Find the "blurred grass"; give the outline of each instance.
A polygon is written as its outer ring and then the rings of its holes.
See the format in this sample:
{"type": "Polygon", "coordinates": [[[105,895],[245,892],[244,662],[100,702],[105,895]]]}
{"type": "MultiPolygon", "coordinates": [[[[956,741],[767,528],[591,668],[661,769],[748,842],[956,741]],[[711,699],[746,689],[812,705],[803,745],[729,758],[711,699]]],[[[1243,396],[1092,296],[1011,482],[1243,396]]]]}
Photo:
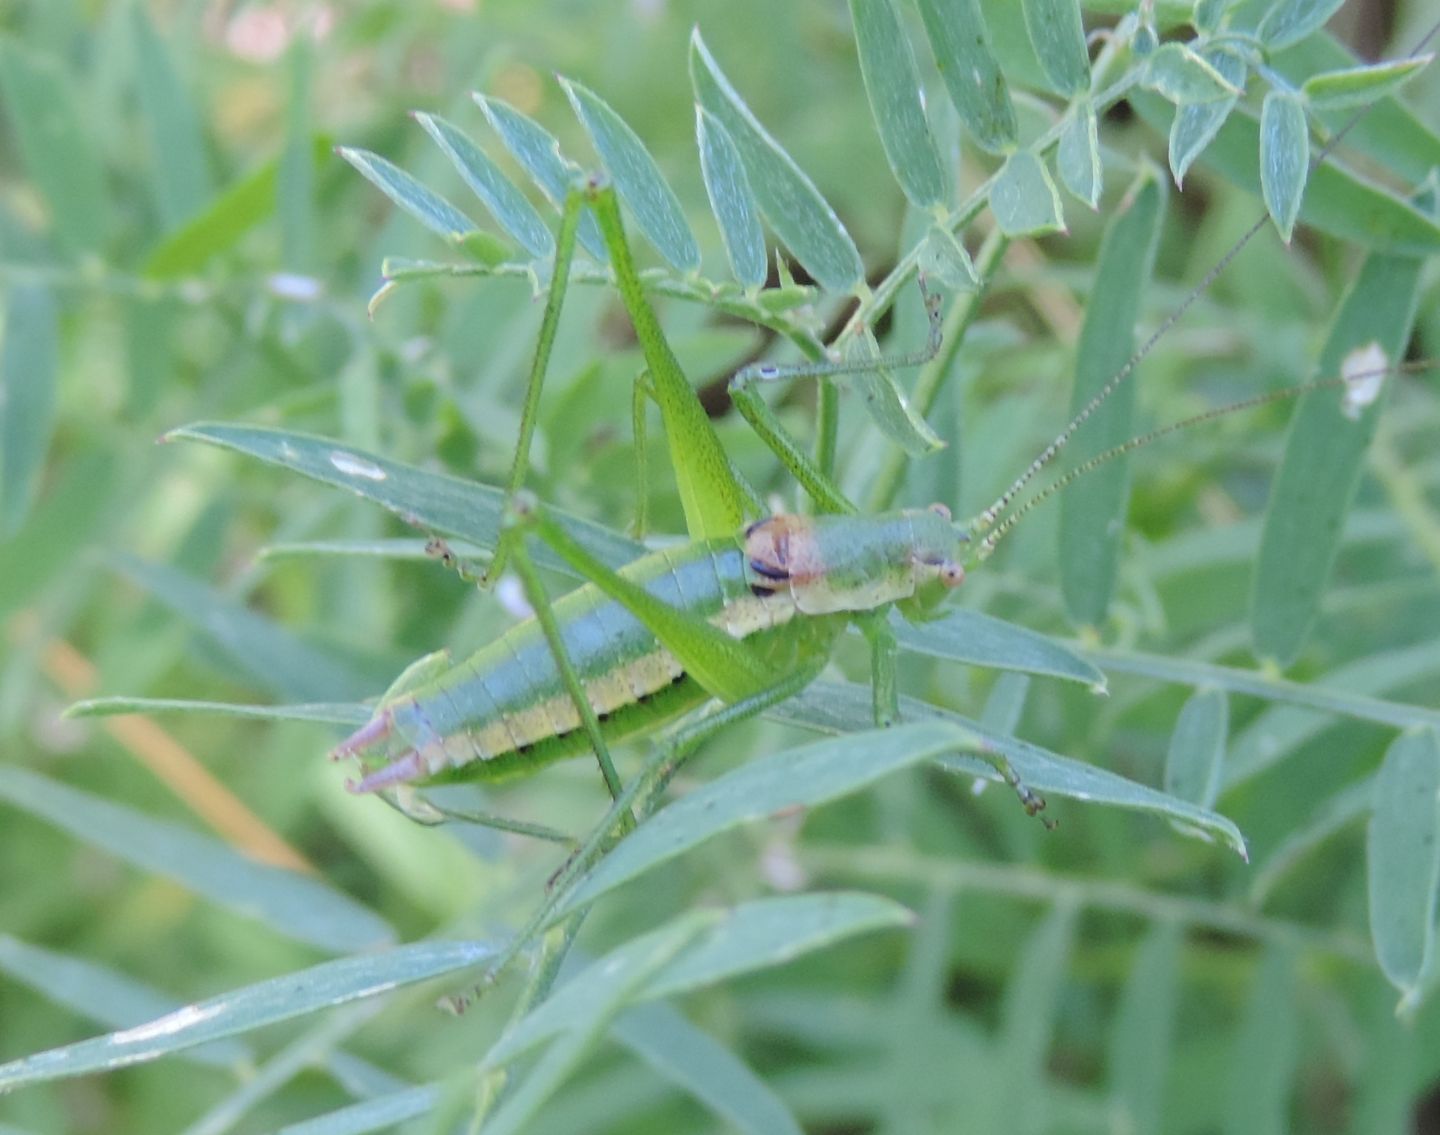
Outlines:
{"type": "MultiPolygon", "coordinates": [[[[33,417],[33,486],[0,481],[0,732],[5,760],[151,818],[207,829],[262,863],[304,864],[408,942],[436,932],[482,938],[525,918],[558,862],[548,848],[421,826],[346,794],[320,756],[334,735],[313,725],[185,716],[99,725],[59,720],[63,704],[100,692],[252,701],[307,696],[276,667],[257,673],[169,609],[189,595],[156,574],[181,572],[267,623],[284,658],[328,659],[357,677],[345,694],[375,693],[410,658],[445,644],[465,651],[510,622],[503,610],[431,565],[349,557],[256,559],[268,544],[410,535],[374,507],[205,446],[151,444],[175,425],[210,418],[306,430],[495,485],[504,477],[539,312],[522,280],[414,284],[365,318],[383,255],[434,256],[435,243],[328,152],[332,138],[378,152],[462,201],[465,189],[405,112],[419,107],[480,131],[470,88],[503,97],[585,152],[554,71],[596,90],[636,128],[689,209],[703,211],[685,58],[693,22],[755,111],[832,201],[873,271],[904,251],[905,208],[871,125],[843,5],[577,3],[247,5],[0,2],[0,261],[8,352],[28,349],[38,288],[56,312],[54,412],[33,417]]],[[[880,934],[684,1001],[686,1015],[740,1053],[812,1129],[940,1130],[1035,1106],[1055,1129],[1111,1130],[1114,1091],[1154,1100],[1168,1130],[1260,1130],[1257,1110],[1231,1101],[1270,1099],[1277,1130],[1397,1130],[1440,1077],[1440,1017],[1432,1004],[1401,1032],[1368,947],[1363,825],[1353,821],[1275,882],[1262,910],[1246,902],[1256,872],[1151,820],[1068,803],[1048,836],[997,790],[972,799],[968,781],[934,772],[890,779],[805,821],[742,829],[601,905],[583,942],[597,954],[692,905],[739,901],[802,881],[883,891],[922,913],[918,934],[880,934]],[[1248,1044],[1278,1080],[1250,1083],[1230,1050],[1248,1044]],[[1167,1059],[1130,1085],[1117,1063],[1160,1050],[1167,1059]],[[1268,1058],[1277,1036],[1294,1043],[1286,1066],[1268,1058]],[[1137,1009],[1170,996],[1175,1016],[1137,1009]]],[[[1107,700],[1060,682],[1032,681],[1019,728],[1025,739],[1157,786],[1185,689],[1148,679],[1170,661],[1252,668],[1245,623],[1256,529],[1289,411],[1279,406],[1141,451],[1104,647],[1141,654],[1141,677],[1113,671],[1107,700]]],[[[161,1004],[202,999],[316,963],[319,952],[7,804],[0,822],[0,931],[132,978],[161,1004]]],[[[1423,379],[1398,383],[1376,439],[1320,622],[1287,676],[1435,709],[1440,630],[1435,387],[1423,379]]],[[[906,496],[976,512],[1056,431],[1103,218],[1071,207],[1069,237],[1018,245],[932,421],[951,449],[912,470],[906,496]]],[[[1145,365],[1138,401],[1149,423],[1304,378],[1356,257],[1337,241],[1304,236],[1288,251],[1265,232],[1145,365]]],[[[513,992],[506,986],[458,1021],[432,1012],[433,988],[387,1002],[372,1021],[337,1016],[300,1072],[278,1068],[326,1024],[250,1038],[274,1093],[246,1101],[242,1129],[267,1129],[474,1063],[492,1041],[513,992]]],[[[638,362],[610,295],[577,287],[568,303],[545,406],[535,489],[556,505],[622,528],[630,506],[626,386],[638,362]]],[[[1232,696],[1230,757],[1267,766],[1219,799],[1261,864],[1383,758],[1394,730],[1232,696]]],[[[164,1063],[0,1097],[0,1120],[30,1131],[181,1130],[244,1089],[244,1074],[164,1063]]],[[[707,1130],[715,1122],[644,1064],[602,1049],[534,1128],[538,1130],[707,1130]]],[[[1257,201],[1196,167],[1173,205],[1141,316],[1152,327],[1256,215],[1257,201]]],[[[1064,634],[1053,509],[1039,510],[965,590],[965,605],[1064,634]]],[[[9,1060],[120,1025],[97,986],[91,1016],[61,1009],[0,955],[0,1059],[9,1060]]],[[[509,814],[581,830],[602,806],[593,771],[577,761],[505,790],[495,804],[509,814]]],[[[754,348],[756,336],[674,303],[662,318],[696,382],[722,378],[754,348]]],[[[909,659],[905,691],[979,715],[996,674],[909,659]]],[[[713,747],[700,778],[794,739],[782,725],[760,721],[713,747]]],[[[728,451],[789,498],[751,433],[729,418],[718,423],[728,451]]],[[[1413,350],[1434,354],[1440,330],[1431,263],[1413,350]]],[[[1427,72],[1406,94],[1425,122],[1440,121],[1440,84],[1427,72]]],[[[1427,5],[1399,4],[1391,55],[1412,43],[1427,5]]],[[[1122,150],[1154,143],[1141,125],[1106,122],[1106,143],[1122,150]]],[[[678,502],[663,498],[658,521],[679,528],[678,502]]],[[[847,479],[861,488],[872,465],[857,455],[847,479]]],[[[921,338],[903,303],[898,334],[921,338]]]]}

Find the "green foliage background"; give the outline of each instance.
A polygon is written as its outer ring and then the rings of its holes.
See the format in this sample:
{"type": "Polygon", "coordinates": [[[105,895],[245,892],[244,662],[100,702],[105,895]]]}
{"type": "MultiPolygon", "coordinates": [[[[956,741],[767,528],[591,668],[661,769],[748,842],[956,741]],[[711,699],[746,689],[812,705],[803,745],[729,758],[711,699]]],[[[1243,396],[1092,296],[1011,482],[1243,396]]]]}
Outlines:
{"type": "MultiPolygon", "coordinates": [[[[635,127],[688,211],[713,277],[723,262],[695,154],[687,43],[696,23],[737,90],[833,204],[876,280],[924,234],[892,177],[864,95],[848,11],[840,4],[559,3],[271,5],[0,2],[0,276],[5,314],[0,482],[0,1060],[11,1061],[273,978],[405,941],[501,943],[533,913],[564,852],[477,828],[423,827],[341,788],[342,773],[319,758],[337,733],[319,725],[203,715],[61,720],[65,704],[97,693],[271,704],[372,698],[411,659],[443,645],[465,654],[514,619],[421,556],[316,555],[315,543],[414,536],[374,506],[228,452],[155,437],[200,418],[285,427],[493,485],[504,480],[540,309],[525,278],[427,280],[398,289],[366,318],[384,257],[445,258],[446,248],[330,153],[335,142],[379,153],[459,203],[466,188],[405,111],[426,109],[488,139],[469,90],[503,97],[557,134],[567,155],[590,153],[552,71],[585,83],[635,127]]],[[[1113,599],[1063,578],[1057,507],[1039,509],[961,593],[961,604],[1056,637],[1108,673],[1108,698],[1071,683],[906,656],[903,691],[1082,762],[1200,801],[1179,777],[1218,722],[1226,738],[1217,809],[1241,828],[1251,863],[1155,818],[1051,794],[1052,833],[953,770],[908,767],[835,804],[738,827],[599,901],[577,945],[594,958],[658,928],[678,957],[710,929],[698,912],[796,891],[865,891],[905,904],[849,907],[866,936],[819,932],[795,961],[630,1009],[623,981],[591,982],[616,1003],[570,1014],[564,1038],[511,1082],[536,1093],[565,1042],[579,1064],[526,1131],[1408,1131],[1440,1080],[1432,952],[1402,1025],[1370,931],[1376,896],[1408,896],[1413,938],[1434,951],[1434,881],[1419,858],[1388,862],[1366,840],[1416,814],[1370,816],[1377,770],[1405,727],[1424,784],[1440,705],[1440,551],[1433,377],[1399,381],[1380,424],[1317,623],[1282,672],[1256,662],[1249,597],[1264,508],[1291,410],[1277,405],[1158,443],[1138,453],[1113,599]]],[[[377,1130],[339,1109],[369,1100],[410,1102],[415,1129],[446,1129],[473,1113],[477,1066],[506,1026],[527,975],[514,967],[460,1019],[432,1007],[484,969],[436,946],[404,973],[445,977],[125,1070],[0,1095],[0,1131],[182,1130],[377,1130]]],[[[1092,288],[1099,239],[1144,151],[1164,157],[1163,140],[1133,114],[1102,121],[1106,183],[1098,214],[1065,199],[1068,235],[1013,243],[930,420],[948,449],[911,465],[902,499],[981,509],[1061,427],[1084,312],[1110,300],[1092,288]]],[[[1363,254],[1355,239],[1305,227],[1287,249],[1267,227],[1148,359],[1137,382],[1139,428],[1309,378],[1333,313],[1363,254]]],[[[611,288],[571,289],[543,410],[534,490],[548,502],[622,530],[633,511],[628,388],[640,358],[611,288]]],[[[1138,334],[1156,326],[1258,215],[1258,192],[1235,188],[1202,158],[1171,197],[1138,334]]],[[[754,328],[693,303],[665,302],[660,316],[690,377],[709,388],[769,344],[754,328]]],[[[493,794],[493,810],[583,833],[604,813],[593,767],[579,760],[493,794]]],[[[1402,92],[1415,117],[1362,160],[1377,179],[1413,189],[1437,163],[1440,89],[1428,70],[1402,92]]],[[[766,720],[737,727],[686,771],[686,792],[810,737],[766,720]]],[[[1017,92],[1045,86],[1013,4],[985,4],[997,56],[1017,92]]],[[[728,452],[780,504],[797,504],[793,485],[734,414],[716,422],[728,452]]],[[[849,398],[842,401],[842,479],[862,500],[883,443],[849,398]]],[[[1338,17],[1378,55],[1398,57],[1421,36],[1426,4],[1400,4],[1387,37],[1360,4],[1338,17]]],[[[1412,355],[1433,354],[1440,337],[1433,258],[1424,265],[1412,355]]],[[[923,320],[906,289],[885,332],[897,350],[923,340],[923,320]]],[[[964,197],[997,163],[967,144],[958,180],[964,197]]],[[[958,133],[938,82],[925,71],[930,113],[943,139],[958,133]]],[[[800,386],[777,403],[803,435],[814,397],[800,386]]],[[[681,531],[679,504],[659,477],[656,527],[681,531]]],[[[1033,95],[1019,99],[1023,134],[1044,117],[1033,95]]],[[[972,251],[994,222],[984,213],[964,235],[972,251]]],[[[829,325],[842,301],[820,294],[814,310],[829,325]]],[[[1128,5],[1085,5],[1095,27],[1128,5]]],[[[838,668],[863,681],[858,642],[838,668]]],[[[862,765],[868,741],[833,753],[862,765]]],[[[1159,4],[1165,28],[1191,6],[1159,4]]]]}

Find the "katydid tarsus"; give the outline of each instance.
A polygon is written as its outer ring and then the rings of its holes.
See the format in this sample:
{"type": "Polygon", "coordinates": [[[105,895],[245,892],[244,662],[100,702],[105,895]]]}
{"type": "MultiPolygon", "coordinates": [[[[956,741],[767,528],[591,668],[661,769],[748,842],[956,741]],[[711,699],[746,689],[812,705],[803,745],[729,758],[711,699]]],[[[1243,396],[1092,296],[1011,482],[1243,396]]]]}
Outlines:
{"type": "MultiPolygon", "coordinates": [[[[524,466],[518,458],[500,548],[520,576],[535,615],[459,665],[434,655],[409,670],[383,697],[371,721],[336,748],[335,756],[394,754],[351,786],[361,792],[454,780],[500,780],[568,756],[594,752],[613,797],[624,795],[608,751],[611,743],[651,734],[714,700],[727,709],[683,732],[685,747],[737,719],[764,711],[802,688],[822,670],[841,631],[854,621],[870,642],[877,725],[898,717],[894,638],[885,616],[893,605],[910,618],[926,618],[1025,512],[1082,472],[1153,437],[1137,438],[1093,459],[1012,511],[1012,501],[1131,372],[1159,334],[1149,340],[1010,487],[970,524],[956,525],[943,505],[862,517],[814,463],[789,460],[785,443],[773,446],[823,511],[816,516],[756,516],[755,496],[734,476],[635,279],[612,195],[592,183],[569,200],[561,232],[574,229],[581,196],[596,204],[625,299],[647,351],[649,389],[660,403],[693,542],[652,553],[616,571],[585,551],[520,488],[524,466]],[[554,602],[548,599],[524,544],[527,533],[542,539],[589,583],[554,602]]],[[[819,364],[788,372],[770,367],[749,373],[747,381],[844,372],[853,364],[819,364]]],[[[925,294],[932,339],[925,349],[888,365],[910,365],[934,356],[941,312],[938,297],[925,294]]],[[[1034,814],[1044,806],[999,756],[983,753],[1034,814]]],[[[1248,405],[1365,377],[1354,374],[1248,400],[1248,405]]],[[[537,397],[546,347],[541,345],[528,398],[537,397]]],[[[553,290],[547,326],[560,311],[553,290]]]]}

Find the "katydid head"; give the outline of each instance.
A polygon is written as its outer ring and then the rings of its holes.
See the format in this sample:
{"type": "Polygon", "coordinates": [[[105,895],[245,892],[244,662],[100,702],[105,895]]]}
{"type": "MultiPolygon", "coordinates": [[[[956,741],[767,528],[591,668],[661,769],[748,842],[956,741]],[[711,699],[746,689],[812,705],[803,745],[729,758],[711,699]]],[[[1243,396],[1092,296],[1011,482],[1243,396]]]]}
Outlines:
{"type": "Polygon", "coordinates": [[[788,594],[799,610],[811,615],[872,610],[890,603],[915,600],[930,609],[943,593],[961,584],[965,574],[956,554],[960,538],[946,507],[937,505],[924,509],[901,510],[876,517],[776,515],[751,525],[744,534],[744,551],[752,589],[758,594],[788,594]]]}

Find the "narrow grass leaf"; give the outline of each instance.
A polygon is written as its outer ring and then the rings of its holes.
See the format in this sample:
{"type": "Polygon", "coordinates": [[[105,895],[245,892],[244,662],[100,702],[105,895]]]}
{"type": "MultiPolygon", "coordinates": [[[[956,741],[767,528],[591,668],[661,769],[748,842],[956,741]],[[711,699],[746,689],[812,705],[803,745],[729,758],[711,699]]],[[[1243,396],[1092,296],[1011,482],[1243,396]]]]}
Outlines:
{"type": "MultiPolygon", "coordinates": [[[[230,449],[355,493],[384,507],[408,523],[428,531],[455,535],[489,551],[499,539],[504,493],[491,487],[396,462],[333,440],[285,430],[216,423],[198,423],[169,432],[165,440],[184,439],[200,441],[230,449]]],[[[644,546],[599,525],[552,509],[548,510],[573,537],[611,566],[620,566],[644,554],[644,546]]],[[[574,577],[576,571],[544,547],[535,547],[536,561],[574,577]]]]}
{"type": "Polygon", "coordinates": [[[1044,161],[1029,150],[1019,150],[1010,154],[991,185],[989,202],[1002,233],[1009,237],[1044,234],[1064,230],[1063,209],[1056,186],[1044,161]]]}
{"type": "MultiPolygon", "coordinates": [[[[1251,634],[1258,654],[1286,667],[1297,657],[1316,618],[1363,465],[1385,398],[1383,391],[1355,420],[1348,416],[1342,397],[1334,392],[1313,392],[1302,397],[1293,415],[1282,462],[1271,489],[1253,585],[1251,608],[1251,634]]],[[[1316,371],[1321,375],[1337,375],[1350,353],[1375,343],[1389,360],[1402,358],[1416,308],[1422,260],[1371,254],[1333,319],[1316,371]]]]}
{"type": "MultiPolygon", "coordinates": [[[[1359,175],[1333,154],[1310,172],[1298,217],[1308,225],[1347,242],[1353,242],[1371,250],[1428,257],[1440,251],[1440,223],[1408,201],[1370,179],[1359,175]]],[[[1204,164],[1245,189],[1256,192],[1260,184],[1260,127],[1242,103],[1226,120],[1204,153],[1204,164]]],[[[1171,129],[1173,113],[1168,103],[1138,90],[1129,100],[1145,121],[1161,131],[1171,129]]]]}
{"type": "Polygon", "coordinates": [[[117,696],[85,700],[73,704],[66,709],[64,716],[71,718],[102,717],[130,714],[152,715],[169,712],[215,714],[274,721],[300,721],[353,727],[364,723],[372,716],[373,710],[360,703],[322,703],[273,706],[240,704],[199,700],[170,699],[117,696]]]}
{"type": "Polygon", "coordinates": [[[1308,854],[1343,829],[1370,815],[1374,803],[1375,779],[1373,775],[1351,784],[1322,802],[1318,808],[1298,826],[1292,827],[1283,839],[1258,866],[1249,892],[1252,905],[1258,908],[1266,902],[1279,881],[1308,854]]]}
{"type": "Polygon", "coordinates": [[[1171,736],[1164,775],[1163,785],[1166,792],[1208,808],[1214,804],[1219,792],[1228,728],[1228,702],[1223,691],[1207,689],[1198,691],[1189,698],[1181,711],[1171,736]]]}
{"type": "MultiPolygon", "coordinates": [[[[887,898],[859,893],[837,892],[756,899],[725,911],[706,911],[707,921],[673,957],[651,973],[636,991],[636,1000],[659,1000],[692,992],[746,973],[782,964],[860,933],[908,925],[914,918],[906,908],[887,898]]],[[[607,996],[607,990],[633,956],[646,956],[653,951],[652,939],[669,932],[668,926],[633,940],[587,967],[507,1032],[486,1057],[487,1066],[500,1066],[591,1015],[607,996]]]]}
{"type": "Polygon", "coordinates": [[[666,261],[678,271],[689,273],[699,269],[700,251],[678,198],[663,176],[656,162],[634,130],[600,97],[579,83],[562,78],[560,82],[610,176],[619,196],[631,210],[641,231],[666,261]]]}
{"type": "Polygon", "coordinates": [[[1007,82],[989,43],[989,35],[977,0],[918,0],[918,5],[939,73],[963,125],[982,148],[991,153],[1002,153],[1012,150],[1018,142],[1018,125],[1007,82]]]}
{"type": "MultiPolygon", "coordinates": [[[[487,1135],[505,1135],[522,1130],[601,1037],[613,1019],[638,996],[644,985],[714,921],[719,912],[695,910],[682,914],[659,929],[625,944],[594,965],[603,968],[603,980],[586,983],[585,996],[577,997],[558,1026],[559,1037],[485,1124],[487,1135]]],[[[482,1071],[499,1067],[529,1047],[525,1023],[544,1013],[556,1000],[553,996],[502,1037],[481,1062],[482,1071]]]]}
{"type": "Polygon", "coordinates": [[[1374,101],[1391,95],[1433,61],[1432,54],[1316,74],[1304,81],[1300,91],[1307,102],[1316,110],[1336,110],[1371,105],[1374,101]]]}
{"type": "Polygon", "coordinates": [[[1072,195],[1093,209],[1097,208],[1103,185],[1103,168],[1099,152],[1098,123],[1094,108],[1087,99],[1079,99],[1073,107],[1062,132],[1057,146],[1056,163],[1061,182],[1072,195]]]}
{"type": "Polygon", "coordinates": [[[745,1135],[802,1135],[800,1126],[781,1097],[734,1052],[689,1022],[677,1010],[665,1005],[649,1004],[626,1010],[611,1026],[611,1036],[647,1063],[650,1067],[703,1104],[714,1114],[745,1135]]]}
{"type": "Polygon", "coordinates": [[[174,568],[118,553],[112,563],[126,578],[202,632],[244,670],[251,680],[277,697],[310,701],[327,701],[361,697],[372,690],[373,677],[352,666],[342,655],[305,642],[297,634],[174,568]]]}
{"type": "Polygon", "coordinates": [[[169,878],[220,906],[258,920],[284,936],[328,950],[339,951],[370,948],[393,940],[392,928],[370,910],[314,878],[256,862],[218,840],[103,799],[18,767],[0,769],[0,797],[138,868],[169,878]]]}
{"type": "Polygon", "coordinates": [[[912,48],[893,0],[850,0],[850,10],[865,90],[887,159],[908,200],[917,208],[926,211],[945,202],[948,190],[945,176],[922,101],[922,86],[912,48]]]}
{"type": "Polygon", "coordinates": [[[765,241],[757,204],[738,149],[721,122],[697,103],[696,108],[696,132],[703,176],[712,211],[717,221],[732,274],[747,289],[759,289],[766,281],[768,270],[765,241]]]}
{"type": "Polygon", "coordinates": [[[654,814],[613,850],[563,898],[554,915],[556,919],[719,834],[744,824],[796,809],[814,807],[856,791],[893,772],[965,745],[970,740],[965,731],[951,723],[933,721],[902,725],[885,732],[882,746],[873,732],[831,738],[758,759],[710,783],[654,814]]]}
{"type": "Polygon", "coordinates": [[[1146,59],[1143,84],[1178,106],[1209,103],[1238,97],[1242,92],[1203,54],[1183,44],[1173,42],[1162,45],[1146,59]]]}
{"type": "Polygon", "coordinates": [[[910,623],[897,617],[891,620],[900,646],[907,651],[974,665],[1076,681],[1101,691],[1107,683],[1104,673],[1087,660],[1048,636],[973,610],[958,609],[932,621],[910,623]]]}
{"type": "Polygon", "coordinates": [[[846,362],[851,363],[875,361],[875,368],[845,376],[845,385],[858,393],[871,420],[885,437],[914,458],[938,451],[945,444],[922,417],[914,410],[892,371],[881,363],[879,345],[868,328],[863,334],[852,338],[846,353],[846,362]]]}
{"type": "MultiPolygon", "coordinates": [[[[180,1009],[179,1002],[116,971],[81,958],[42,948],[0,933],[0,971],[84,1019],[113,1028],[126,1028],[180,1009]]],[[[254,1061],[250,1047],[236,1040],[224,1040],[201,1046],[186,1054],[191,1061],[211,1067],[237,1069],[254,1061]]]]}
{"type": "Polygon", "coordinates": [[[1122,1130],[1139,1132],[1164,1130],[1166,1083],[1174,1047],[1179,955],[1182,939],[1178,926],[1169,922],[1157,924],[1148,932],[1138,948],[1119,997],[1109,1042],[1109,1085],[1122,1130]]]}
{"type": "Polygon", "coordinates": [[[1285,948],[1268,945],[1262,953],[1230,1054],[1229,1077],[1224,1092],[1226,1102],[1221,1130],[1225,1135],[1284,1135],[1291,1130],[1289,1104],[1292,1094],[1299,1036],[1296,1009],[1294,959],[1285,948]]]}
{"type": "Polygon", "coordinates": [[[135,75],[141,114],[149,141],[151,160],[146,167],[152,173],[154,194],[164,228],[170,231],[197,213],[213,196],[214,186],[209,168],[201,119],[191,95],[177,71],[169,51],[150,19],[145,4],[130,5],[132,35],[136,56],[135,75]]]}
{"type": "MultiPolygon", "coordinates": [[[[1042,1085],[1048,1078],[1049,1053],[1062,998],[1066,962],[1074,940],[1076,912],[1072,903],[1056,903],[1024,943],[1016,966],[1007,980],[1000,1012],[998,1058],[1004,1077],[1013,1084],[1042,1085]]],[[[1004,1114],[993,1117],[997,1122],[979,1125],[981,1129],[1014,1131],[1017,1135],[1035,1135],[1048,1129],[1047,1096],[1042,1091],[1022,1091],[987,1097],[987,1102],[1003,1101],[1004,1114]]]]}
{"type": "Polygon", "coordinates": [[[476,229],[475,224],[449,202],[409,174],[384,158],[364,150],[340,146],[338,153],[393,202],[430,230],[454,245],[476,229]]]}
{"type": "Polygon", "coordinates": [[[1263,102],[1260,135],[1260,164],[1262,189],[1266,207],[1282,238],[1288,244],[1291,238],[1308,177],[1309,155],[1309,139],[1303,101],[1289,92],[1270,91],[1263,102]]]}
{"type": "Polygon", "coordinates": [[[1079,0],[1023,0],[1022,6],[1026,29],[1038,60],[1053,88],[1061,95],[1072,98],[1088,90],[1090,83],[1090,64],[1079,0]]]}
{"type": "Polygon", "coordinates": [[[381,953],[335,960],[235,990],[183,1008],[142,1025],[0,1065],[0,1093],[27,1084],[109,1070],[132,1065],[358,1000],[387,993],[401,987],[475,967],[495,957],[498,948],[484,941],[424,942],[381,953]]]}
{"type": "Polygon", "coordinates": [[[5,312],[3,339],[0,343],[0,539],[17,533],[29,514],[50,445],[56,416],[59,343],[58,313],[50,290],[40,285],[19,285],[12,287],[4,298],[5,312]]]}
{"type": "MultiPolygon", "coordinates": [[[[214,257],[234,249],[243,236],[275,213],[282,163],[293,164],[300,159],[288,152],[281,158],[269,160],[225,188],[196,215],[170,232],[144,259],[143,274],[153,279],[171,279],[200,272],[214,257]]],[[[333,147],[328,137],[318,135],[307,144],[305,158],[310,162],[312,174],[331,155],[333,147]]]]}
{"type": "Polygon", "coordinates": [[[391,1130],[406,1122],[429,1114],[441,1105],[445,1095],[441,1085],[428,1084],[393,1091],[278,1129],[277,1135],[367,1135],[372,1132],[391,1130]]]}
{"type": "Polygon", "coordinates": [[[1294,44],[1322,28],[1343,4],[1345,0],[1282,0],[1267,12],[1258,29],[1261,38],[1269,51],[1274,52],[1294,44]]]}
{"type": "MultiPolygon", "coordinates": [[[[1165,209],[1165,188],[1154,166],[1144,167],[1105,229],[1091,293],[1098,301],[1088,304],[1078,346],[1070,411],[1074,416],[1093,399],[1132,357],[1141,299],[1149,284],[1165,209]]],[[[1114,587],[1128,495],[1128,461],[1123,456],[1103,465],[1071,485],[1061,497],[1060,548],[1062,591],[1070,618],[1079,625],[1097,626],[1103,623],[1114,587]]],[[[1072,440],[1073,462],[1078,465],[1131,437],[1136,383],[1132,375],[1091,415],[1084,429],[1072,440]]]]}
{"type": "MultiPolygon", "coordinates": [[[[558,140],[532,119],[502,100],[475,92],[472,96],[505,146],[520,165],[531,177],[554,208],[563,212],[567,196],[581,174],[580,169],[561,155],[558,140]]],[[[587,213],[580,218],[578,237],[585,250],[601,265],[608,262],[604,241],[593,217],[587,213]]]]}
{"type": "Polygon", "coordinates": [[[288,51],[289,88],[286,108],[284,142],[276,169],[275,204],[281,238],[282,262],[289,273],[312,274],[319,267],[317,253],[320,230],[316,172],[319,163],[312,159],[314,46],[309,36],[300,35],[293,38],[288,51]]]}
{"type": "Polygon", "coordinates": [[[99,149],[80,114],[76,86],[51,58],[32,52],[10,37],[0,37],[0,91],[26,171],[48,204],[51,225],[60,245],[71,253],[98,252],[106,236],[109,197],[99,149]]]}
{"type": "MultiPolygon", "coordinates": [[[[1209,101],[1186,103],[1177,108],[1169,133],[1168,162],[1178,188],[1183,185],[1185,174],[1219,132],[1238,102],[1238,95],[1209,101]]],[[[1248,66],[1244,59],[1221,44],[1203,48],[1200,54],[1227,82],[1238,89],[1244,90],[1248,76],[1248,66]]]]}
{"type": "Polygon", "coordinates": [[[1367,868],[1371,935],[1380,969],[1412,1005],[1418,1002],[1419,989],[1435,968],[1436,905],[1440,889],[1440,735],[1431,729],[1401,735],[1389,746],[1374,786],[1373,811],[1367,833],[1367,868]]]}
{"type": "MultiPolygon", "coordinates": [[[[962,735],[937,761],[939,767],[960,775],[1000,781],[1001,775],[992,762],[1002,757],[1026,785],[1050,798],[1063,797],[1135,811],[1188,825],[1236,851],[1244,859],[1248,854],[1244,838],[1234,823],[1221,815],[1087,763],[1070,759],[1010,736],[1002,735],[968,718],[910,697],[899,699],[902,722],[950,722],[962,735]]],[[[769,717],[825,732],[872,737],[873,711],[871,688],[855,684],[819,681],[768,713],[769,717]]]]}
{"type": "Polygon", "coordinates": [[[863,264],[854,242],[813,182],[759,122],[712,57],[696,29],[691,38],[690,63],[691,80],[699,104],[721,123],[742,158],[751,188],[770,227],[811,276],[829,291],[848,292],[862,285],[864,278],[863,264]]]}
{"type": "Polygon", "coordinates": [[[555,238],[537,211],[482,150],[457,127],[435,115],[417,112],[414,117],[447,156],[466,183],[501,227],[534,257],[543,258],[554,254],[555,238]]]}

